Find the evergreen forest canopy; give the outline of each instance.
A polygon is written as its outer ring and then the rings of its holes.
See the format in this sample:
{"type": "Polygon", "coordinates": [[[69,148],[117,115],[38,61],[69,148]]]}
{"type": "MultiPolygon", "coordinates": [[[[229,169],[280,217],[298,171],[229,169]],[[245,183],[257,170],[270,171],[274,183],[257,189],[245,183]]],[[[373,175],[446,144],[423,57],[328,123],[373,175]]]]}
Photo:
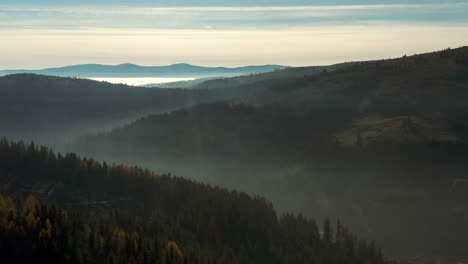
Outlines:
{"type": "Polygon", "coordinates": [[[379,264],[384,263],[382,252],[372,243],[360,240],[344,226],[338,222],[336,226],[326,219],[320,230],[315,221],[299,215],[278,215],[268,201],[261,197],[253,196],[168,175],[158,175],[140,168],[98,162],[92,159],[83,159],[72,153],[64,155],[54,153],[48,148],[20,142],[12,143],[2,138],[0,142],[0,177],[2,192],[6,195],[0,195],[0,253],[5,261],[17,263],[242,263],[359,263],[379,264]]]}

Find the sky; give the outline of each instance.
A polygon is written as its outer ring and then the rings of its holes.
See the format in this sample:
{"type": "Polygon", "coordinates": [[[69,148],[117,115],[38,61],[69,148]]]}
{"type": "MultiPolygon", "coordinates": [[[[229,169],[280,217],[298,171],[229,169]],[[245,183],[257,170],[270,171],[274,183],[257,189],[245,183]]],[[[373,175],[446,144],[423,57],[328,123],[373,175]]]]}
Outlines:
{"type": "Polygon", "coordinates": [[[165,65],[177,63],[187,63],[209,66],[235,66],[273,64],[294,66],[327,65],[339,62],[388,58],[468,45],[468,1],[452,1],[414,0],[410,1],[330,0],[325,1],[301,0],[280,1],[276,0],[188,0],[182,1],[162,0],[83,0],[79,1],[63,0],[0,0],[0,69],[35,69],[89,63],[111,64],[132,63],[143,65],[165,65]]]}

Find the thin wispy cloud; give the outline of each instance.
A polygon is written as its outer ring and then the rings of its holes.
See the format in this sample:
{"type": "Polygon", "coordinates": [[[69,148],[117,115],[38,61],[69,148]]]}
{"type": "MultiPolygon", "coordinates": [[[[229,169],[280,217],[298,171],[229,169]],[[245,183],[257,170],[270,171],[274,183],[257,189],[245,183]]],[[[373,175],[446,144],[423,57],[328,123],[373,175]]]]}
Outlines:
{"type": "Polygon", "coordinates": [[[4,27],[9,26],[25,27],[30,26],[40,26],[52,28],[61,28],[65,26],[88,27],[131,28],[135,27],[152,28],[204,28],[208,25],[212,28],[221,28],[281,26],[301,26],[314,23],[328,23],[349,21],[384,20],[393,20],[398,21],[402,20],[423,21],[459,21],[468,22],[466,15],[468,11],[468,3],[446,3],[442,4],[427,4],[361,5],[309,6],[264,6],[242,7],[221,7],[217,6],[197,7],[184,6],[174,7],[142,7],[138,8],[132,7],[109,8],[103,7],[54,7],[21,8],[9,6],[0,7],[0,26],[4,27]]]}
{"type": "Polygon", "coordinates": [[[345,10],[380,9],[387,8],[398,9],[421,8],[433,9],[436,8],[449,8],[466,7],[468,3],[459,2],[461,3],[417,4],[386,4],[364,5],[345,5],[297,6],[238,6],[234,7],[218,6],[189,6],[167,7],[145,7],[141,8],[127,7],[112,8],[100,7],[52,7],[20,8],[4,5],[0,7],[2,10],[15,11],[28,11],[37,12],[41,11],[50,12],[62,12],[66,11],[93,12],[97,11],[101,12],[114,13],[118,12],[127,14],[128,13],[142,13],[150,11],[166,12],[169,11],[231,11],[244,12],[267,11],[293,11],[316,10],[345,10]],[[88,9],[90,8],[95,8],[92,10],[88,9]]]}
{"type": "Polygon", "coordinates": [[[3,68],[23,68],[27,66],[37,68],[83,63],[97,63],[116,64],[124,62],[131,62],[146,65],[161,65],[182,62],[207,65],[220,65],[235,66],[251,64],[264,64],[277,63],[287,65],[322,65],[348,61],[385,58],[430,51],[451,46],[458,46],[468,43],[468,35],[462,32],[468,32],[468,26],[436,26],[376,25],[374,26],[356,26],[310,27],[291,29],[239,30],[193,30],[119,29],[59,30],[36,30],[28,29],[4,31],[0,36],[3,53],[1,63],[3,68]]]}
{"type": "Polygon", "coordinates": [[[0,5],[0,38],[2,58],[0,68],[35,68],[83,63],[113,63],[130,62],[148,65],[157,65],[184,62],[198,64],[236,66],[250,64],[266,64],[305,65],[329,64],[345,61],[383,58],[468,44],[468,2],[422,3],[416,0],[414,4],[403,4],[399,4],[323,5],[299,5],[217,6],[132,6],[128,7],[88,6],[0,5]]]}

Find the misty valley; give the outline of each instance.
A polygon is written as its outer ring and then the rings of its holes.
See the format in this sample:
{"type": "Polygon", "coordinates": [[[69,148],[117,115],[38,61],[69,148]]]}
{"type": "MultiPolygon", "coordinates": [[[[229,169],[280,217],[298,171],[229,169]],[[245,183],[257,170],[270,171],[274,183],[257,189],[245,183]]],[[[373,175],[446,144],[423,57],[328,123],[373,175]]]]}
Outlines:
{"type": "Polygon", "coordinates": [[[468,0],[169,0],[0,0],[0,264],[443,264],[468,264],[468,15],[468,0]]]}
{"type": "Polygon", "coordinates": [[[167,83],[182,82],[186,82],[194,80],[194,78],[172,78],[158,77],[154,78],[150,77],[149,78],[145,77],[139,78],[118,78],[112,77],[108,78],[102,77],[92,77],[94,78],[89,78],[89,79],[102,82],[107,82],[115,84],[123,84],[131,86],[146,86],[150,85],[153,86],[162,85],[167,83]]]}
{"type": "MultiPolygon", "coordinates": [[[[306,67],[253,66],[247,69],[220,68],[208,69],[187,65],[171,68],[172,76],[186,76],[186,67],[203,73],[163,84],[139,86],[87,79],[79,74],[104,68],[79,66],[34,72],[11,72],[0,78],[0,255],[10,263],[326,263],[332,264],[465,263],[468,259],[468,76],[468,47],[462,47],[396,58],[306,67]]],[[[137,76],[149,70],[133,65],[123,65],[137,76]]],[[[126,73],[112,78],[131,78],[126,73]]]]}

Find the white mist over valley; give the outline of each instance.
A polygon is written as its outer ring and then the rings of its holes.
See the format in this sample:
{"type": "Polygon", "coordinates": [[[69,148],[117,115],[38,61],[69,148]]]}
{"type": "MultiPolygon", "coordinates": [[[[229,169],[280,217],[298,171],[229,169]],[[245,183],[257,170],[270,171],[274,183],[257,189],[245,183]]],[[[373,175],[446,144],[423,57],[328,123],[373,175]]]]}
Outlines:
{"type": "Polygon", "coordinates": [[[86,78],[97,81],[102,81],[111,83],[116,84],[124,84],[132,86],[141,86],[145,85],[154,84],[154,85],[172,82],[186,81],[190,81],[196,79],[194,78],[185,78],[163,77],[145,77],[137,78],[139,77],[133,78],[117,78],[109,77],[111,78],[101,77],[94,77],[90,78],[86,78]]]}

